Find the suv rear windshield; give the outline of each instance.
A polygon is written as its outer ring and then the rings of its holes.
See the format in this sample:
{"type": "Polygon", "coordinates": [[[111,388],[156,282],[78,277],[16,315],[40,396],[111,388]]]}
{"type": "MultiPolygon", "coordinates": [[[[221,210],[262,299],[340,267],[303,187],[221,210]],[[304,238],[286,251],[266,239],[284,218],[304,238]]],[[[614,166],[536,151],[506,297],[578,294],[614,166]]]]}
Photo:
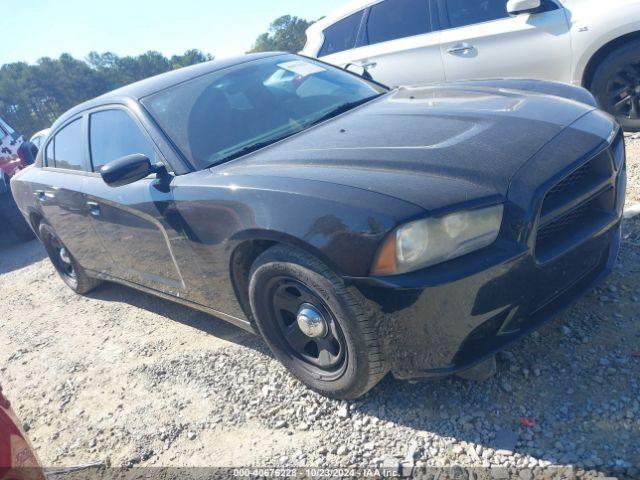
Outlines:
{"type": "Polygon", "coordinates": [[[142,102],[164,131],[197,169],[202,169],[246,154],[306,129],[317,123],[355,107],[382,94],[386,89],[334,67],[296,56],[283,55],[254,61],[199,77],[144,98],[142,102]]]}

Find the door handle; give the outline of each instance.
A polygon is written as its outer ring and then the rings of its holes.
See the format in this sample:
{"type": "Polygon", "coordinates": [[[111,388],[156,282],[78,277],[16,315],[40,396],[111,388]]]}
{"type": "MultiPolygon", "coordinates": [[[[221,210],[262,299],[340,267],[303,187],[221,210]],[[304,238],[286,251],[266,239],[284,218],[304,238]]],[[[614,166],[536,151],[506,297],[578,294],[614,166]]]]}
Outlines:
{"type": "Polygon", "coordinates": [[[45,201],[46,199],[46,194],[44,190],[36,190],[34,193],[34,195],[41,203],[45,201]]]}
{"type": "Polygon", "coordinates": [[[96,217],[101,215],[101,210],[100,205],[96,202],[89,201],[85,203],[88,206],[90,214],[96,217]]]}
{"type": "Polygon", "coordinates": [[[454,55],[467,53],[475,49],[475,46],[465,43],[461,43],[463,44],[458,44],[453,46],[447,50],[448,53],[454,55]]]}
{"type": "Polygon", "coordinates": [[[368,71],[369,70],[376,68],[378,64],[374,61],[363,61],[363,62],[356,64],[368,71]]]}

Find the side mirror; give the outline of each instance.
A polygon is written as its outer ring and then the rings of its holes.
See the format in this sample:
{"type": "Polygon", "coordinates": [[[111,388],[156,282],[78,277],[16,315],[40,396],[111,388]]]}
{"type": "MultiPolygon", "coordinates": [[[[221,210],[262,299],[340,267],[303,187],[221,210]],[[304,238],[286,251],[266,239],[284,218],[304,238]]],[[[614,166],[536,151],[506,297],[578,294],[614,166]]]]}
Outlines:
{"type": "Polygon", "coordinates": [[[110,162],[104,165],[100,169],[100,174],[105,183],[112,187],[118,187],[130,184],[142,179],[151,174],[161,172],[164,168],[163,164],[153,165],[147,156],[140,154],[133,154],[110,162]]]}
{"type": "Polygon", "coordinates": [[[362,65],[352,63],[348,63],[344,68],[344,70],[348,71],[357,75],[367,80],[373,80],[373,78],[366,67],[362,65]]]}
{"type": "Polygon", "coordinates": [[[536,13],[542,6],[541,0],[509,0],[507,3],[507,12],[511,15],[518,15],[530,13],[536,13]]]}
{"type": "Polygon", "coordinates": [[[21,161],[26,165],[30,165],[34,164],[38,153],[38,149],[32,142],[28,141],[24,141],[18,149],[17,154],[21,161]]]}

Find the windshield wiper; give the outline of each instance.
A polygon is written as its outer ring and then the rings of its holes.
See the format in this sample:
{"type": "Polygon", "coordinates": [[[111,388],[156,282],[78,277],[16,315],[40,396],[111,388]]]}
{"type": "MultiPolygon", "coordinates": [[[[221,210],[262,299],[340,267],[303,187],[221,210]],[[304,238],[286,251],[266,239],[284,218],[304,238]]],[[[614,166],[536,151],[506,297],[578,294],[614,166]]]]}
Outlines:
{"type": "Polygon", "coordinates": [[[313,122],[311,125],[316,125],[330,119],[347,112],[376,98],[380,95],[374,95],[376,96],[369,97],[356,101],[343,104],[337,107],[313,122]]]}
{"type": "MultiPolygon", "coordinates": [[[[243,156],[266,147],[296,134],[303,130],[297,130],[289,132],[287,134],[271,139],[246,146],[235,152],[207,166],[206,168],[211,168],[243,156]]],[[[306,128],[323,122],[348,111],[353,109],[378,97],[382,94],[369,97],[356,101],[343,104],[337,107],[305,127],[306,128]]]]}
{"type": "Polygon", "coordinates": [[[285,139],[299,132],[297,130],[278,137],[248,145],[233,153],[207,166],[206,168],[210,168],[218,165],[241,157],[253,152],[261,149],[285,139]]]}

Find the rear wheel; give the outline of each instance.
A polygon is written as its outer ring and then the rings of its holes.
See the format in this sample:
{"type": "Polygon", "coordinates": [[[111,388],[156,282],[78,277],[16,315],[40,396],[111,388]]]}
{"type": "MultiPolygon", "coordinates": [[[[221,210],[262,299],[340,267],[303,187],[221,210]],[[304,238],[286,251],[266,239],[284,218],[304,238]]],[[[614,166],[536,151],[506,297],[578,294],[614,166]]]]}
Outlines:
{"type": "Polygon", "coordinates": [[[615,116],[626,131],[640,131],[640,39],[629,43],[609,54],[596,70],[591,85],[591,89],[603,109],[615,116]]]}
{"type": "Polygon", "coordinates": [[[319,260],[299,250],[278,246],[263,253],[255,262],[251,272],[249,292],[251,304],[258,329],[276,357],[295,376],[310,388],[325,396],[340,399],[352,399],[363,395],[377,384],[387,373],[387,367],[381,351],[373,319],[365,313],[356,293],[348,289],[338,277],[319,260]]]}
{"type": "Polygon", "coordinates": [[[39,225],[39,235],[42,242],[55,269],[64,282],[75,292],[79,294],[85,294],[96,288],[101,282],[88,276],[83,268],[82,268],[56,234],[50,225],[44,222],[39,225]]]}

